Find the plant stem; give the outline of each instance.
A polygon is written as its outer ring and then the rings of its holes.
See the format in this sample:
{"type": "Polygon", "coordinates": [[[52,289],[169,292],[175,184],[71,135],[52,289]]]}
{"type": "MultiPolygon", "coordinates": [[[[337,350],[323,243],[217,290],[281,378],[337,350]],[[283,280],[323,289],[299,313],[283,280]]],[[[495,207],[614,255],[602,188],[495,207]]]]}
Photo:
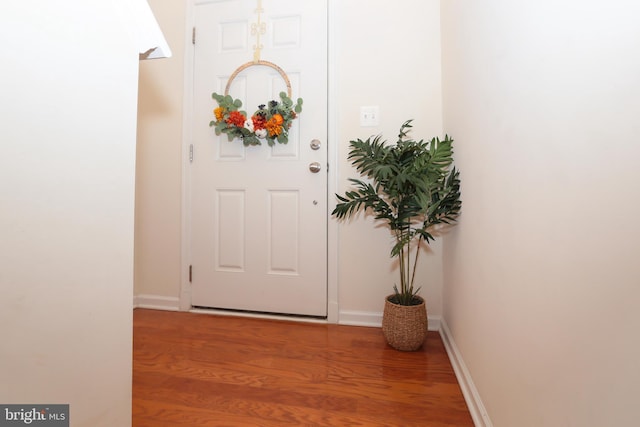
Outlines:
{"type": "MultiPolygon", "coordinates": [[[[407,280],[404,272],[406,268],[405,266],[405,262],[406,260],[404,252],[404,247],[400,252],[400,295],[404,294],[405,287],[407,286],[406,281],[407,280]]],[[[402,230],[400,230],[400,240],[402,240],[404,236],[404,234],[402,230]]]]}
{"type": "Polygon", "coordinates": [[[416,253],[414,261],[413,270],[411,280],[411,287],[413,291],[413,286],[415,278],[415,276],[417,268],[418,257],[420,252],[420,245],[422,240],[422,236],[419,236],[418,241],[416,247],[416,253]]]}
{"type": "MultiPolygon", "coordinates": [[[[410,262],[410,242],[403,246],[402,257],[404,258],[403,265],[404,267],[402,272],[404,279],[404,283],[402,287],[402,294],[406,304],[406,297],[411,285],[410,278],[411,267],[410,262]]],[[[407,227],[403,227],[402,232],[402,238],[404,242],[409,238],[410,232],[410,224],[408,224],[407,227]]]]}

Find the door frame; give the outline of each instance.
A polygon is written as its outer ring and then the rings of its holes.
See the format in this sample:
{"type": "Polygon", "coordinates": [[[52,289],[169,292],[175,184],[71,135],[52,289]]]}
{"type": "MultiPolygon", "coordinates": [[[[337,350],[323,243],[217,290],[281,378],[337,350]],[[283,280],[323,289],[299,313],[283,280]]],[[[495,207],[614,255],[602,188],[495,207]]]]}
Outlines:
{"type": "MultiPolygon", "coordinates": [[[[327,184],[327,284],[327,323],[339,323],[338,278],[338,223],[331,220],[331,211],[333,210],[332,195],[338,193],[338,152],[339,138],[338,131],[336,73],[336,35],[335,3],[340,0],[327,0],[327,50],[327,76],[328,80],[327,107],[327,159],[328,163],[327,184]]],[[[185,26],[183,116],[182,125],[182,148],[181,225],[181,265],[179,307],[180,311],[191,311],[191,285],[189,281],[189,266],[191,262],[190,246],[191,242],[191,199],[190,146],[192,142],[193,102],[194,46],[192,42],[192,30],[195,24],[195,3],[205,3],[207,0],[187,0],[185,26]]]]}

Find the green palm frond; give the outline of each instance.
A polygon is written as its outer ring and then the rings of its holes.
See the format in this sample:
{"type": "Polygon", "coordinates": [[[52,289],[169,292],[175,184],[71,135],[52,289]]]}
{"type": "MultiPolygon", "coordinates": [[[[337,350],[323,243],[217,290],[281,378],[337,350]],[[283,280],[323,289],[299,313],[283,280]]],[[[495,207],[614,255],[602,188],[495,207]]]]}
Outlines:
{"type": "Polygon", "coordinates": [[[339,201],[331,214],[339,219],[348,219],[360,211],[370,211],[376,219],[385,221],[396,238],[391,250],[391,257],[398,258],[400,266],[400,291],[396,290],[399,301],[411,301],[417,291],[414,287],[414,277],[421,242],[429,243],[435,239],[430,229],[439,224],[454,224],[461,210],[459,171],[454,167],[450,170],[453,160],[453,139],[446,135],[442,140],[436,137],[428,141],[416,141],[408,137],[413,121],[408,119],[400,128],[397,143],[389,146],[380,135],[363,140],[359,139],[351,141],[348,159],[365,180],[350,178],[353,189],[336,196],[339,201]],[[416,252],[413,264],[410,255],[412,250],[416,252]]]}

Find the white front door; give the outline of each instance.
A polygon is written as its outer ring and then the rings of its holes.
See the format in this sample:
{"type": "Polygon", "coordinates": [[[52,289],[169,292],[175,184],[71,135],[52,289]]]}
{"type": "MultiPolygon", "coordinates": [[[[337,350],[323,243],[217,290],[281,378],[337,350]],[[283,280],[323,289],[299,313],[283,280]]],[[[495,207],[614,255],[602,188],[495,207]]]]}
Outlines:
{"type": "MultiPolygon", "coordinates": [[[[195,35],[193,157],[191,165],[190,228],[192,279],[191,297],[193,306],[315,316],[327,316],[327,0],[231,0],[227,1],[197,1],[195,8],[195,35]],[[254,60],[254,54],[260,46],[260,60],[272,62],[282,69],[290,83],[293,102],[299,97],[303,99],[303,110],[290,128],[288,144],[262,145],[245,147],[239,138],[229,142],[226,134],[218,136],[209,125],[218,104],[211,96],[213,92],[223,94],[230,78],[238,68],[254,60]],[[321,169],[313,173],[309,166],[315,162],[321,169]]],[[[270,100],[279,100],[279,93],[287,90],[285,80],[275,67],[253,65],[242,69],[230,82],[229,95],[242,101],[242,109],[251,114],[270,100]]]]}

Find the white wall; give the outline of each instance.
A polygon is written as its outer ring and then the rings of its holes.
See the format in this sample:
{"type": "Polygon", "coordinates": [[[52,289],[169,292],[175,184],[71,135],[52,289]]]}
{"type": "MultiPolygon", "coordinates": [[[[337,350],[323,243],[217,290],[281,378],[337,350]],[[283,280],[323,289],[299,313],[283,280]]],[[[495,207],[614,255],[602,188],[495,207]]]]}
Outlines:
{"type": "Polygon", "coordinates": [[[140,62],[136,177],[135,262],[135,294],[151,295],[178,298],[180,284],[181,254],[182,124],[184,84],[184,60],[186,0],[150,0],[149,4],[173,52],[173,57],[157,61],[153,60],[140,62]]]}
{"type": "Polygon", "coordinates": [[[78,0],[62,2],[41,1],[5,2],[0,7],[0,34],[3,61],[0,94],[0,237],[0,403],[69,403],[73,427],[126,426],[131,423],[131,385],[134,179],[138,55],[110,2],[78,0]]]}
{"type": "MultiPolygon", "coordinates": [[[[403,2],[400,8],[397,3],[377,0],[333,1],[333,14],[329,17],[335,19],[335,77],[338,97],[336,101],[339,151],[338,173],[341,193],[350,187],[347,178],[358,176],[347,160],[350,140],[367,137],[381,133],[391,143],[396,141],[400,125],[408,119],[414,119],[412,136],[418,140],[442,135],[440,39],[440,14],[439,1],[412,0],[403,2]],[[359,127],[359,106],[380,105],[380,127],[359,127]]],[[[389,256],[392,238],[386,228],[377,226],[370,217],[361,217],[339,226],[339,303],[341,311],[381,312],[385,296],[393,293],[393,284],[399,284],[398,269],[392,269],[392,261],[389,256]]],[[[423,288],[422,295],[426,297],[429,315],[440,315],[442,310],[441,289],[442,285],[440,245],[439,241],[432,246],[433,252],[424,254],[420,261],[420,279],[416,285],[423,288]]]]}
{"type": "MultiPolygon", "coordinates": [[[[331,16],[335,40],[334,69],[329,72],[335,76],[337,98],[329,101],[337,107],[337,140],[332,142],[340,145],[338,169],[341,191],[346,190],[347,178],[355,174],[346,160],[349,140],[382,133],[391,141],[395,141],[400,125],[407,119],[415,118],[413,137],[424,139],[442,135],[440,72],[440,16],[439,1],[412,0],[403,2],[403,7],[380,0],[351,0],[347,2],[331,0],[331,16]],[[359,106],[378,105],[380,109],[381,126],[361,128],[359,124],[359,106]]],[[[186,1],[151,0],[150,4],[172,47],[174,58],[158,63],[151,61],[141,66],[136,217],[136,293],[175,299],[179,297],[180,279],[180,159],[182,113],[182,59],[184,55],[184,21],[186,1]]],[[[391,293],[393,284],[397,282],[397,271],[391,269],[390,236],[385,230],[376,228],[365,218],[340,227],[339,296],[340,310],[356,312],[381,312],[385,295],[391,293]]],[[[430,315],[440,315],[442,310],[441,291],[442,284],[440,242],[433,246],[434,252],[422,257],[423,287],[430,315]]]]}
{"type": "Polygon", "coordinates": [[[462,172],[463,213],[460,224],[445,241],[444,317],[495,426],[638,426],[637,391],[640,380],[640,342],[638,338],[640,287],[640,264],[636,259],[640,251],[640,171],[638,167],[640,118],[640,3],[628,1],[566,1],[541,0],[534,2],[450,0],[442,3],[444,127],[457,138],[457,162],[462,172]]]}

